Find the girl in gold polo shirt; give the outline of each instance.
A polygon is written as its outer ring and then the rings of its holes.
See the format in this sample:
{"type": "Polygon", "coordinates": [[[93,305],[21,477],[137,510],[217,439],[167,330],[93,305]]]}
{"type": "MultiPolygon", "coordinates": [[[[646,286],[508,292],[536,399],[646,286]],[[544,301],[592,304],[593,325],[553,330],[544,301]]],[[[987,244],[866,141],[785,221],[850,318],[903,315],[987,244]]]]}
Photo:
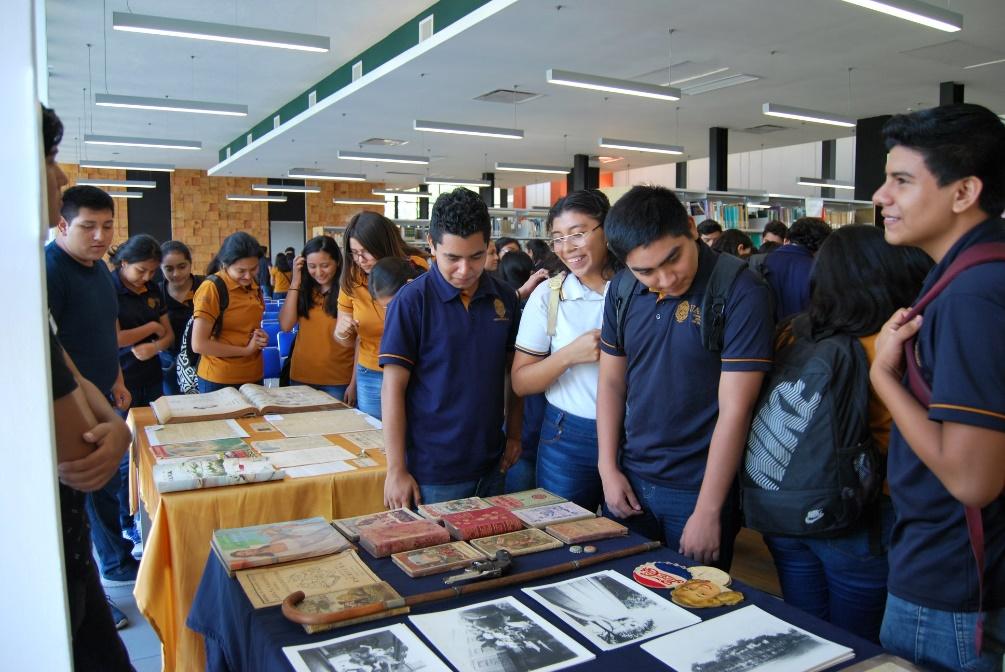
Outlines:
{"type": "Polygon", "coordinates": [[[291,384],[305,384],[343,399],[345,392],[353,377],[354,353],[353,345],[338,341],[334,337],[338,307],[338,280],[342,265],[342,254],[334,238],[322,235],[307,242],[301,255],[294,260],[288,301],[284,304],[279,316],[282,331],[291,331],[298,322],[299,327],[293,352],[290,371],[291,384]]]}
{"type": "Polygon", "coordinates": [[[244,231],[227,236],[207,272],[213,274],[196,291],[193,310],[192,349],[201,356],[198,367],[199,389],[201,393],[210,392],[228,386],[238,386],[245,383],[261,383],[263,376],[261,349],[267,346],[268,335],[260,328],[264,307],[261,291],[255,280],[257,274],[260,249],[258,241],[244,231]],[[228,299],[226,309],[221,312],[218,282],[226,287],[228,299]],[[219,319],[219,329],[213,329],[219,319]]]}
{"type": "Polygon", "coordinates": [[[384,216],[373,212],[360,212],[351,218],[344,235],[344,248],[347,252],[345,267],[342,273],[338,301],[338,320],[334,335],[337,341],[351,345],[358,344],[357,350],[355,378],[346,391],[346,403],[355,403],[360,410],[377,418],[381,417],[380,393],[383,376],[378,363],[378,353],[384,326],[385,309],[374,301],[368,290],[368,273],[379,260],[388,257],[408,259],[425,270],[429,265],[420,251],[407,245],[403,240],[396,225],[384,216]]]}
{"type": "Polygon", "coordinates": [[[273,299],[284,299],[291,285],[292,275],[291,263],[287,256],[282,252],[276,256],[275,264],[270,268],[270,272],[273,288],[273,299]]]}

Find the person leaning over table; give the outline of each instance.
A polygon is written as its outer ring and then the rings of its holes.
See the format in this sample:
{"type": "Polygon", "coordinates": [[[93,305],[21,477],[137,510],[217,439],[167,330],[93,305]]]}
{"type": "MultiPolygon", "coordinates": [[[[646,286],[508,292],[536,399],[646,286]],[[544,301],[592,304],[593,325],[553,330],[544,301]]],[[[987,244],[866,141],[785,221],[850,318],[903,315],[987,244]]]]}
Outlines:
{"type": "Polygon", "coordinates": [[[168,317],[175,340],[168,349],[160,352],[160,359],[163,375],[163,395],[181,395],[177,379],[176,358],[180,351],[182,337],[186,326],[193,313],[193,304],[195,292],[205,278],[192,273],[192,258],[190,249],[181,241],[171,240],[161,244],[161,268],[163,279],[160,285],[160,292],[167,310],[168,317]]]}

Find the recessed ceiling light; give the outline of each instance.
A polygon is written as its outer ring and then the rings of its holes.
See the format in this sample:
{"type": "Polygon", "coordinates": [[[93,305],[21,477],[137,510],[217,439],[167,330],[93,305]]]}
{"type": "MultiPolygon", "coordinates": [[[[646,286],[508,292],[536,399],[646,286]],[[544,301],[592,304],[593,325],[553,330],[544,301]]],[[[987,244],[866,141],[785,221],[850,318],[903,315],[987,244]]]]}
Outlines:
{"type": "Polygon", "coordinates": [[[252,184],[252,191],[278,192],[305,193],[318,193],[322,190],[319,186],[263,184],[252,184]]]}
{"type": "Polygon", "coordinates": [[[229,194],[226,197],[227,200],[234,201],[262,202],[286,202],[288,198],[284,195],[253,195],[229,194]]]}
{"type": "Polygon", "coordinates": [[[429,158],[422,156],[394,155],[372,152],[349,151],[339,150],[337,155],[339,159],[350,160],[359,160],[380,162],[401,163],[427,165],[429,162],[429,158]]]}
{"type": "Polygon", "coordinates": [[[216,23],[202,22],[135,14],[127,12],[113,12],[113,29],[121,31],[151,34],[259,46],[318,52],[328,52],[330,48],[330,39],[325,36],[304,34],[216,23]]]}
{"type": "Polygon", "coordinates": [[[681,92],[676,88],[636,82],[588,74],[555,69],[546,70],[547,83],[644,97],[672,101],[680,100],[681,92]]]}
{"type": "Polygon", "coordinates": [[[163,139],[97,135],[84,135],[84,144],[90,144],[152,148],[178,149],[185,150],[198,150],[202,149],[202,143],[198,141],[163,139]]]}
{"type": "Polygon", "coordinates": [[[129,162],[101,161],[83,160],[79,163],[81,168],[148,171],[159,172],[174,172],[175,166],[168,164],[129,162]]]}
{"type": "Polygon", "coordinates": [[[762,108],[763,114],[778,117],[823,124],[854,128],[856,124],[855,119],[825,112],[771,103],[764,103],[762,108]]]}
{"type": "Polygon", "coordinates": [[[706,72],[685,77],[670,81],[669,86],[677,86],[681,84],[721,73],[729,70],[730,69],[727,65],[726,67],[720,67],[706,72]]]}
{"type": "Polygon", "coordinates": [[[740,73],[702,82],[698,82],[682,87],[682,92],[686,95],[697,95],[720,89],[734,86],[759,80],[759,77],[747,74],[740,73]]]}
{"type": "Polygon", "coordinates": [[[400,146],[408,144],[408,140],[406,140],[387,138],[374,137],[361,141],[359,145],[382,146],[400,146]]]}
{"type": "Polygon", "coordinates": [[[465,186],[482,187],[489,187],[493,184],[485,180],[444,177],[427,177],[423,180],[425,184],[439,184],[465,186]]]}
{"type": "Polygon", "coordinates": [[[962,28],[963,18],[961,14],[917,0],[844,0],[845,2],[866,8],[947,32],[959,32],[962,28]]]}
{"type": "Polygon", "coordinates": [[[851,183],[827,178],[805,177],[798,177],[797,184],[804,186],[812,186],[816,187],[827,188],[851,190],[855,190],[855,185],[851,183]]]}
{"type": "Polygon", "coordinates": [[[111,191],[107,193],[113,198],[120,198],[135,199],[143,197],[143,192],[133,191],[111,191]]]}
{"type": "Polygon", "coordinates": [[[116,180],[94,179],[77,179],[75,184],[85,186],[135,188],[156,188],[157,185],[155,181],[135,180],[116,180]]]}
{"type": "Polygon", "coordinates": [[[497,162],[495,165],[496,170],[515,172],[543,173],[568,174],[571,172],[571,168],[533,164],[511,163],[497,162]]]}
{"type": "Polygon", "coordinates": [[[366,181],[366,175],[359,173],[350,173],[328,172],[311,169],[299,168],[292,168],[288,173],[288,177],[292,178],[317,180],[336,181],[366,181]]]}
{"type": "Polygon", "coordinates": [[[97,93],[94,100],[97,106],[156,110],[230,116],[247,116],[248,110],[246,105],[175,99],[142,97],[97,93]]]}
{"type": "Polygon", "coordinates": [[[629,140],[620,140],[602,137],[599,141],[599,146],[607,148],[622,149],[636,151],[677,155],[683,154],[684,148],[680,146],[648,143],[629,140]]]}
{"type": "Polygon", "coordinates": [[[351,205],[374,206],[382,206],[386,205],[386,199],[344,198],[335,198],[332,203],[339,205],[351,205]]]}
{"type": "Polygon", "coordinates": [[[503,128],[422,120],[414,120],[414,130],[451,134],[455,134],[510,139],[523,139],[525,131],[518,129],[503,128]]]}

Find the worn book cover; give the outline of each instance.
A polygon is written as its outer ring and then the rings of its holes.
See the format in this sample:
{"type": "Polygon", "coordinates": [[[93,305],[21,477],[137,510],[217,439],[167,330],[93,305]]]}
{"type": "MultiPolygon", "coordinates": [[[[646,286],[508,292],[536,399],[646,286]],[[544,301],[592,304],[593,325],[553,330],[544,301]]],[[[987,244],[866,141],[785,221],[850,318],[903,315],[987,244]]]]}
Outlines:
{"type": "Polygon", "coordinates": [[[449,532],[443,527],[431,521],[425,520],[367,527],[360,529],[359,544],[375,557],[386,557],[395,553],[446,543],[451,540],[449,532]]]}
{"type": "Polygon", "coordinates": [[[565,502],[557,504],[513,511],[513,514],[530,527],[543,528],[551,524],[581,520],[595,517],[595,513],[589,511],[572,502],[565,502]]]}
{"type": "Polygon", "coordinates": [[[470,544],[490,557],[494,557],[497,550],[508,550],[514,557],[562,547],[562,542],[540,530],[535,528],[528,528],[513,532],[472,540],[470,544]]]}
{"type": "Polygon", "coordinates": [[[470,497],[461,499],[445,501],[432,504],[421,504],[417,507],[420,515],[431,520],[438,521],[445,515],[488,508],[492,505],[485,500],[479,497],[470,497]]]}
{"type": "MultiPolygon", "coordinates": [[[[340,612],[373,604],[393,602],[402,598],[386,581],[372,584],[336,590],[306,597],[296,608],[301,611],[314,614],[340,612]]],[[[346,627],[365,622],[387,618],[408,613],[410,609],[406,606],[398,606],[375,614],[344,620],[334,624],[309,625],[304,623],[303,627],[308,634],[346,627]]]]}
{"type": "Polygon", "coordinates": [[[561,503],[568,500],[541,488],[534,489],[485,498],[490,504],[510,510],[514,510],[561,503]]]}
{"type": "Polygon", "coordinates": [[[153,465],[152,474],[158,492],[162,493],[251,483],[284,479],[285,471],[276,469],[267,460],[260,458],[219,458],[196,458],[153,465]]]}
{"type": "Polygon", "coordinates": [[[549,525],[544,528],[547,533],[567,544],[575,544],[628,535],[628,528],[608,518],[598,517],[595,518],[549,525]]]}
{"type": "Polygon", "coordinates": [[[255,609],[278,605],[289,595],[297,591],[303,591],[306,597],[358,588],[380,583],[380,579],[362,561],[353,549],[341,553],[289,563],[248,569],[236,572],[236,577],[255,609]]]}
{"type": "Polygon", "coordinates": [[[202,457],[254,458],[261,457],[259,452],[239,438],[227,438],[188,443],[151,446],[151,452],[159,463],[202,457]]]}
{"type": "Polygon", "coordinates": [[[333,520],[333,524],[345,537],[352,541],[358,541],[361,529],[373,526],[387,525],[394,523],[404,523],[424,520],[422,517],[408,509],[400,508],[398,509],[353,517],[333,520]]]}
{"type": "Polygon", "coordinates": [[[419,577],[446,572],[466,567],[476,560],[484,559],[483,554],[465,542],[458,541],[436,546],[393,554],[391,557],[393,562],[407,574],[412,577],[419,577]]]}
{"type": "Polygon", "coordinates": [[[502,507],[492,506],[488,508],[444,515],[442,519],[444,525],[454,539],[466,540],[506,533],[522,529],[524,524],[510,512],[502,507]]]}
{"type": "Polygon", "coordinates": [[[286,562],[335,553],[350,548],[351,544],[322,517],[237,528],[219,529],[214,532],[211,544],[212,548],[230,575],[236,570],[286,562]]]}

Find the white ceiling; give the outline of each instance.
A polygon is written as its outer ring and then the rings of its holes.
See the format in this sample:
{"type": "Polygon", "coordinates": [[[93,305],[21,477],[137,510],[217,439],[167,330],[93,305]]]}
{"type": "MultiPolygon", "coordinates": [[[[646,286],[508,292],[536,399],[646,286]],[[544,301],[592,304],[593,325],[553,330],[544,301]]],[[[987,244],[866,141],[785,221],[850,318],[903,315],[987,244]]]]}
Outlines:
{"type": "MultiPolygon", "coordinates": [[[[372,180],[413,187],[425,174],[475,178],[501,161],[569,166],[572,154],[616,154],[625,160],[606,166],[613,170],[668,162],[665,156],[597,148],[599,136],[686,146],[689,158],[708,156],[708,127],[727,126],[731,153],[847,136],[842,129],[762,116],[761,104],[768,101],[862,118],[937,104],[939,82],[952,80],[966,85],[966,99],[1005,114],[1005,63],[967,71],[960,66],[975,54],[1005,58],[999,35],[1005,24],[1005,4],[999,0],[952,0],[951,8],[964,15],[964,31],[950,35],[834,0],[571,0],[561,4],[547,0],[519,0],[317,113],[229,162],[218,174],[280,177],[293,166],[366,173],[372,180]],[[668,102],[550,85],[544,81],[548,67],[664,84],[671,60],[674,80],[708,65],[759,76],[762,80],[668,102]],[[373,150],[434,156],[430,167],[337,160],[338,149],[357,149],[359,141],[376,136],[409,140],[401,149],[373,150]],[[424,133],[411,130],[414,119],[522,128],[527,134],[519,141],[424,133]],[[491,89],[515,87],[545,95],[516,107],[472,100],[491,89]],[[759,136],[741,130],[769,122],[787,130],[759,136]]],[[[218,149],[432,3],[417,0],[289,1],[172,2],[169,11],[153,0],[129,0],[134,12],[330,35],[334,51],[323,55],[114,32],[110,28],[111,11],[127,11],[124,0],[105,0],[106,35],[102,31],[102,2],[51,0],[47,3],[51,102],[69,127],[60,158],[75,162],[78,123],[100,134],[201,139],[202,152],[87,147],[87,158],[174,163],[180,167],[214,167],[218,149]],[[103,40],[108,39],[108,91],[116,94],[189,98],[249,104],[250,117],[238,118],[87,107],[87,121],[82,120],[83,91],[88,82],[86,41],[93,42],[91,79],[97,92],[104,92],[103,40]],[[193,81],[191,54],[196,55],[193,81]]],[[[508,187],[547,180],[547,176],[498,172],[496,186],[508,187]]]]}

